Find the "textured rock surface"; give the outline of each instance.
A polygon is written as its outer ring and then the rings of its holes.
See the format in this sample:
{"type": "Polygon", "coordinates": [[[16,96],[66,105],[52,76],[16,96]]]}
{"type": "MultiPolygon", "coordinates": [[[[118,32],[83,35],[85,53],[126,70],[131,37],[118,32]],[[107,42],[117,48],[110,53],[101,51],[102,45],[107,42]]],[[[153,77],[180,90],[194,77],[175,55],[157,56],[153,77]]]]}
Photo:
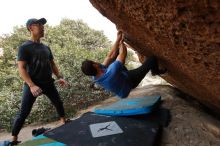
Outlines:
{"type": "Polygon", "coordinates": [[[140,53],[148,56],[152,54],[156,55],[159,58],[161,65],[168,69],[168,74],[162,77],[167,81],[181,90],[193,96],[210,107],[220,109],[220,0],[205,0],[201,1],[197,0],[192,0],[188,1],[182,0],[163,0],[165,1],[154,0],[89,0],[92,4],[100,13],[111,21],[116,24],[116,26],[124,31],[127,43],[140,53]]]}

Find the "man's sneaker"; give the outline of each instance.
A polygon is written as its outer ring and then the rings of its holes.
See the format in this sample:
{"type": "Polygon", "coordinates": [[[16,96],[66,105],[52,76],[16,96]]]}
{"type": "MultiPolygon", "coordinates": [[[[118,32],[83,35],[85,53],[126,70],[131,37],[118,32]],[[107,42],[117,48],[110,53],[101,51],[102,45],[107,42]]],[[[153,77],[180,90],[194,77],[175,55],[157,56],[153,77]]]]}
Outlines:
{"type": "Polygon", "coordinates": [[[20,141],[12,141],[7,145],[10,146],[14,146],[19,144],[20,143],[22,142],[20,141]]]}
{"type": "Polygon", "coordinates": [[[36,137],[37,136],[42,134],[49,130],[50,130],[50,128],[46,128],[42,127],[43,128],[33,129],[32,132],[32,136],[36,137]]]}
{"type": "Polygon", "coordinates": [[[66,119],[65,124],[69,123],[73,120],[68,119],[66,119]]]}

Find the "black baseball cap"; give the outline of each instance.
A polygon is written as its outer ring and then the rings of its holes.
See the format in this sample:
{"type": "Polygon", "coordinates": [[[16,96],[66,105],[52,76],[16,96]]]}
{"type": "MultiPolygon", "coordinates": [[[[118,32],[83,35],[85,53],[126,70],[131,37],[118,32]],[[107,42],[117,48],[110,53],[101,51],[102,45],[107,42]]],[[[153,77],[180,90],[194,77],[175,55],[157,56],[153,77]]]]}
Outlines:
{"type": "Polygon", "coordinates": [[[26,26],[29,31],[29,27],[33,24],[44,24],[42,25],[46,24],[47,20],[44,18],[37,19],[35,18],[30,18],[32,19],[28,19],[27,23],[26,21],[26,26]]]}

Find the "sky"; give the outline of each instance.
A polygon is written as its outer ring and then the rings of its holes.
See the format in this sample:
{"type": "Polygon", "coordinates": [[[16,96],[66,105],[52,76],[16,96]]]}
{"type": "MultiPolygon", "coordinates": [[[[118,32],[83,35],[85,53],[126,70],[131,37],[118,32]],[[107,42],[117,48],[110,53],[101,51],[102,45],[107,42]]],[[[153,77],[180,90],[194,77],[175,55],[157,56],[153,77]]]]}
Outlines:
{"type": "Polygon", "coordinates": [[[98,30],[103,30],[105,35],[112,41],[114,41],[116,34],[116,29],[114,24],[95,9],[89,1],[90,0],[0,0],[0,35],[4,34],[8,34],[13,32],[13,26],[18,26],[25,25],[26,21],[30,18],[41,18],[43,17],[47,19],[47,23],[51,26],[58,25],[62,18],[75,19],[73,20],[81,19],[86,23],[92,28],[98,30]]]}

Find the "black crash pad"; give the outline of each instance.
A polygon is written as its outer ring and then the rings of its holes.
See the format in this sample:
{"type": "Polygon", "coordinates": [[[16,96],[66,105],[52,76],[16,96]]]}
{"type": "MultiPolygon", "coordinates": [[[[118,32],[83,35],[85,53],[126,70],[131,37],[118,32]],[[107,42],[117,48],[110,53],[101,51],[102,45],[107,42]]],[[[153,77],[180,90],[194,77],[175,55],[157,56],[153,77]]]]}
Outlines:
{"type": "Polygon", "coordinates": [[[79,118],[68,123],[62,126],[45,133],[44,136],[55,140],[63,143],[69,146],[128,146],[132,146],[136,145],[141,146],[154,146],[157,137],[161,131],[161,126],[167,126],[168,117],[167,115],[169,110],[161,109],[149,115],[145,115],[132,117],[119,117],[100,115],[90,112],[84,114],[79,118]]]}

